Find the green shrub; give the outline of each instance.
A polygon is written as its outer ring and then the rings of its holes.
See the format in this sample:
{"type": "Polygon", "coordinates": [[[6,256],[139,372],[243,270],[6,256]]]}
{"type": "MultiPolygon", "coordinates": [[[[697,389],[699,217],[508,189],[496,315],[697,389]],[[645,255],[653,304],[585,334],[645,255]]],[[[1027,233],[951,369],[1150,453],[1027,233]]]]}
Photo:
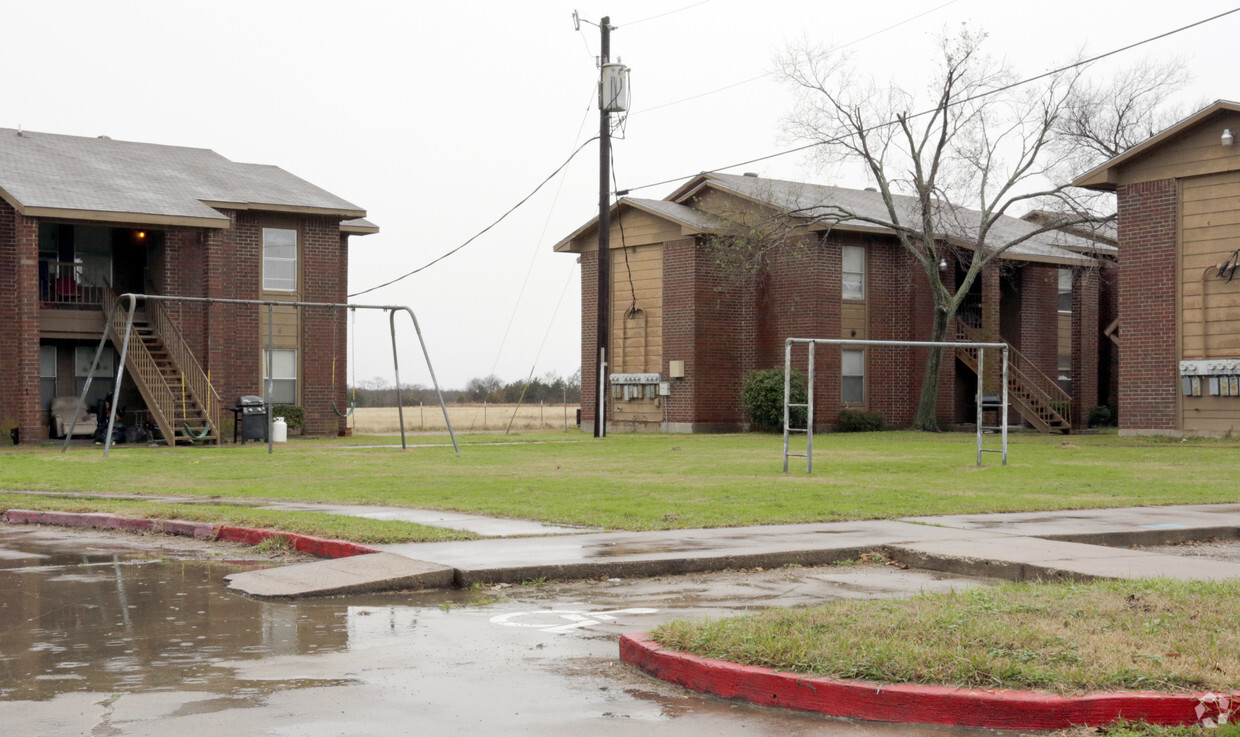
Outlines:
{"type": "Polygon", "coordinates": [[[273,406],[273,417],[283,417],[290,430],[297,430],[303,427],[305,420],[305,410],[301,406],[289,404],[277,404],[273,406]]]}
{"type": "Polygon", "coordinates": [[[1113,413],[1107,405],[1092,406],[1088,412],[1088,426],[1091,427],[1107,426],[1112,424],[1113,413]]]}
{"type": "Polygon", "coordinates": [[[838,415],[835,427],[836,432],[874,432],[884,430],[885,423],[883,415],[876,411],[869,411],[853,409],[842,409],[838,415]]]}
{"type": "MultiPolygon", "coordinates": [[[[753,423],[761,427],[772,430],[783,430],[784,384],[784,368],[772,368],[752,371],[745,375],[742,390],[742,401],[746,411],[753,423]]],[[[807,402],[807,394],[805,376],[794,368],[791,372],[791,403],[803,404],[807,402]]],[[[806,426],[807,414],[805,408],[790,408],[790,427],[802,428],[806,426]]]]}

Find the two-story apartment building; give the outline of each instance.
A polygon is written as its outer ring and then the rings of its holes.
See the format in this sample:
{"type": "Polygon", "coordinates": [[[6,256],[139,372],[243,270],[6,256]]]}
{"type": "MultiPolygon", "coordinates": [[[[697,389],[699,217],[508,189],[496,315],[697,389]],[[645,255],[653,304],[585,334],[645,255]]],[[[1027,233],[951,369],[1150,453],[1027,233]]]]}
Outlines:
{"type": "MultiPolygon", "coordinates": [[[[0,427],[17,428],[22,442],[36,442],[52,433],[51,407],[55,399],[80,394],[116,295],[124,292],[202,298],[340,303],[346,300],[349,236],[378,232],[361,208],[277,167],[233,162],[210,150],[0,129],[0,326],[0,427]]],[[[268,310],[257,305],[146,301],[140,304],[136,335],[127,358],[126,386],[113,387],[118,356],[116,329],[92,381],[92,401],[113,392],[124,422],[152,422],[172,441],[209,429],[208,440],[220,438],[221,412],[243,394],[262,394],[267,365],[272,366],[273,401],[304,406],[308,434],[335,434],[345,426],[332,405],[345,406],[346,330],[343,311],[323,308],[276,308],[273,321],[274,343],[268,356],[268,310]]]]}

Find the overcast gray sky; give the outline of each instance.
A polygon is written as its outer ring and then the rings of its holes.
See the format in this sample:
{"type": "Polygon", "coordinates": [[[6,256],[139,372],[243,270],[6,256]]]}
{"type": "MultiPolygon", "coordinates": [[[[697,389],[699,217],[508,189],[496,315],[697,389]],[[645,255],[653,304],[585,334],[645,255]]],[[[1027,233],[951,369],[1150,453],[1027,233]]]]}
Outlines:
{"type": "MultiPolygon", "coordinates": [[[[383,232],[351,241],[350,292],[360,291],[424,264],[463,242],[512,207],[598,129],[594,92],[599,33],[593,24],[574,32],[571,12],[596,22],[607,13],[613,22],[612,52],[632,68],[633,105],[624,140],[615,142],[616,176],[621,189],[714,169],[792,147],[779,136],[779,119],[791,106],[791,92],[768,74],[776,52],[798,40],[851,45],[854,59],[877,77],[913,89],[923,85],[937,34],[966,22],[989,32],[988,50],[1026,77],[1055,67],[1081,51],[1103,52],[1227,10],[1232,2],[1109,2],[1049,0],[1034,4],[980,0],[838,3],[815,0],[684,0],[575,4],[567,1],[446,3],[217,0],[209,3],[0,0],[6,32],[0,55],[6,78],[0,125],[49,132],[208,148],[236,161],[277,165],[364,207],[383,232]]],[[[407,304],[417,312],[441,382],[451,388],[493,371],[506,380],[553,371],[570,375],[580,364],[580,286],[574,256],[551,252],[552,244],[595,215],[597,207],[597,150],[592,143],[560,176],[500,225],[451,258],[409,279],[365,296],[359,302],[407,304]]],[[[1240,13],[1116,57],[1093,70],[1098,76],[1146,57],[1182,56],[1196,75],[1183,100],[1238,99],[1233,39],[1240,36],[1240,13]]],[[[386,326],[377,314],[358,316],[357,379],[392,375],[386,326]]],[[[738,168],[773,177],[865,187],[865,181],[827,178],[798,154],[738,168]]],[[[411,332],[402,335],[402,380],[430,382],[411,332]]],[[[663,198],[676,184],[634,191],[635,196],[663,198]]]]}

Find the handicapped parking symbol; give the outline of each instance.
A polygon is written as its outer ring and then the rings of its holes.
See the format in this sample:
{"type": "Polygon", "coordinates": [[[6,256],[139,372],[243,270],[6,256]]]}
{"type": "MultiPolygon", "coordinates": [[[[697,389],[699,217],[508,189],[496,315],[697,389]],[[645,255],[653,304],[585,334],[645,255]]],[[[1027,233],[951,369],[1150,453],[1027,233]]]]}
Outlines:
{"type": "Polygon", "coordinates": [[[658,609],[646,608],[627,608],[623,609],[594,612],[579,610],[539,610],[512,612],[491,617],[491,622],[503,626],[533,628],[552,633],[564,633],[616,620],[620,614],[650,614],[657,613],[658,609]],[[536,620],[534,621],[513,621],[519,619],[536,620]],[[544,621],[537,621],[540,617],[544,621]]]}

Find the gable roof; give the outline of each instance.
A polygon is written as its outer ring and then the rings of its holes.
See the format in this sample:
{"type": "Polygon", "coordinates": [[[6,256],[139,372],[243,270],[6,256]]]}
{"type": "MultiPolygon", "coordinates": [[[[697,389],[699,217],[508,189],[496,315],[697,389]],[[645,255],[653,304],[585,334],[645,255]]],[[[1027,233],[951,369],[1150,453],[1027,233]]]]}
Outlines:
{"type": "MultiPolygon", "coordinates": [[[[719,220],[708,213],[680,204],[666,200],[657,200],[641,198],[622,197],[609,209],[614,220],[622,206],[640,210],[680,225],[683,235],[691,235],[709,231],[719,226],[719,220]]],[[[595,216],[553,246],[553,251],[562,252],[573,251],[573,242],[591,230],[597,228],[599,217],[595,216]]]]}
{"type": "Polygon", "coordinates": [[[1240,103],[1226,100],[1219,100],[1206,107],[1085,173],[1073,180],[1073,186],[1109,191],[1114,191],[1117,187],[1118,172],[1120,167],[1146,155],[1173,139],[1188,132],[1207,119],[1219,113],[1230,112],[1240,112],[1240,103]]]}
{"type": "MultiPolygon", "coordinates": [[[[679,202],[690,201],[705,188],[713,188],[788,212],[812,222],[832,215],[836,206],[856,215],[885,221],[890,217],[881,194],[876,190],[861,190],[764,178],[753,176],[703,172],[667,198],[679,202]]],[[[1094,260],[1081,254],[1095,251],[1095,242],[1064,231],[1045,232],[1033,235],[1041,226],[1010,216],[1001,216],[990,231],[997,240],[1005,243],[1029,234],[1029,238],[1004,251],[1001,257],[1008,260],[1075,265],[1090,265],[1094,260]]],[[[949,215],[958,225],[958,235],[949,239],[961,246],[971,248],[967,234],[981,220],[980,212],[965,208],[954,208],[949,215]]],[[[829,227],[840,230],[889,234],[892,229],[859,219],[832,223],[829,227]]],[[[916,212],[917,200],[911,196],[893,195],[894,204],[910,217],[916,212]]]]}
{"type": "Polygon", "coordinates": [[[54,217],[148,224],[223,228],[229,225],[229,217],[216,209],[256,209],[355,218],[367,215],[361,208],[275,166],[235,163],[208,149],[202,149],[13,130],[0,128],[0,196],[22,214],[39,217],[54,217]]]}

